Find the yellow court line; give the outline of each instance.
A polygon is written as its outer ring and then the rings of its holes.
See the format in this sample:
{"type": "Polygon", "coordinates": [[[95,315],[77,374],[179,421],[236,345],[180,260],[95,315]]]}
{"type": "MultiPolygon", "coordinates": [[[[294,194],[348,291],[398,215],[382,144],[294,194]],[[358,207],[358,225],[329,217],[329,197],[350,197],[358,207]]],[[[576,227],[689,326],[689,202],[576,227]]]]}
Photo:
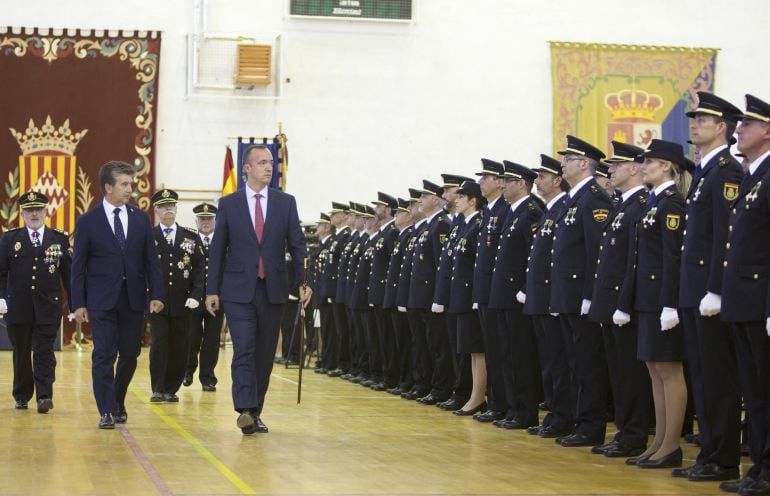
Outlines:
{"type": "Polygon", "coordinates": [[[149,398],[141,393],[132,385],[129,385],[129,390],[144,403],[148,405],[152,411],[158,415],[165,423],[186,440],[215,468],[237,488],[243,494],[256,494],[255,490],[250,487],[226,466],[215,456],[203,446],[201,442],[176,422],[173,418],[168,415],[159,407],[149,402],[149,398]]]}

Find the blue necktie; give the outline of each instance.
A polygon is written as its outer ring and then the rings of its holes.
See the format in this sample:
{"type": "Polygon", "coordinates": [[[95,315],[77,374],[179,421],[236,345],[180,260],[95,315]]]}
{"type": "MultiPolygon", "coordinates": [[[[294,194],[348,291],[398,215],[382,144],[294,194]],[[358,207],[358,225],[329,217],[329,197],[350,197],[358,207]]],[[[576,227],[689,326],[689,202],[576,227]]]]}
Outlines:
{"type": "Polygon", "coordinates": [[[170,234],[173,230],[173,228],[164,228],[163,230],[165,237],[166,240],[169,245],[173,244],[170,234]]]}
{"type": "Polygon", "coordinates": [[[649,196],[646,203],[646,206],[650,206],[653,202],[656,196],[655,192],[653,191],[652,191],[649,196]]]}
{"type": "Polygon", "coordinates": [[[121,221],[119,215],[121,208],[114,208],[114,227],[115,235],[121,248],[121,250],[125,251],[126,243],[126,238],[124,229],[121,221]]]}

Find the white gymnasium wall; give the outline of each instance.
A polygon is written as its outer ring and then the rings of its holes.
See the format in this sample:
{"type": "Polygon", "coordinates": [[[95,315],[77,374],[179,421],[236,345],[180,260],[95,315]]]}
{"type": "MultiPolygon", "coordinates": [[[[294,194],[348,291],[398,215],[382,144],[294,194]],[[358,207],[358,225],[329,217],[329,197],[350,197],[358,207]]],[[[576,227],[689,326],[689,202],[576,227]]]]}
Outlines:
{"type": "MultiPolygon", "coordinates": [[[[770,65],[765,63],[766,22],[770,17],[770,2],[763,0],[706,1],[700,0],[650,0],[646,2],[473,0],[414,0],[416,21],[410,24],[299,20],[286,17],[285,0],[209,0],[207,14],[209,32],[281,32],[283,47],[283,76],[291,79],[278,102],[185,97],[186,57],[185,36],[193,31],[193,0],[70,1],[36,0],[31,3],[0,0],[4,25],[19,26],[163,30],[158,121],[157,183],[180,189],[218,189],[221,185],[223,150],[228,135],[272,136],[281,120],[290,143],[289,191],[298,197],[301,218],[311,222],[333,200],[369,201],[381,190],[404,196],[408,186],[419,186],[421,178],[439,179],[440,172],[474,173],[482,156],[534,165],[540,152],[549,152],[553,141],[549,40],[718,47],[716,92],[742,107],[744,92],[770,99],[770,65]]],[[[188,203],[180,211],[181,222],[193,223],[188,203]]]]}

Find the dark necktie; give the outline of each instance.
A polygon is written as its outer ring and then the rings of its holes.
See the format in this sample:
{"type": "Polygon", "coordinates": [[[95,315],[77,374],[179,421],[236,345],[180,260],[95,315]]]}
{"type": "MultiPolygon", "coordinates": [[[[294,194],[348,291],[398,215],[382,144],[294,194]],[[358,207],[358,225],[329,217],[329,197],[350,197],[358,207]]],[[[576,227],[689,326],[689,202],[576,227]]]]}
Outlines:
{"type": "Polygon", "coordinates": [[[655,192],[654,191],[651,191],[646,203],[646,206],[650,206],[653,202],[656,196],[655,192]]]}
{"type": "MultiPolygon", "coordinates": [[[[264,217],[260,201],[263,195],[258,193],[254,196],[256,197],[255,206],[255,230],[257,239],[261,244],[264,228],[264,217]]],[[[258,276],[261,280],[265,278],[265,271],[262,257],[260,255],[258,263],[258,276]]]]}
{"type": "Polygon", "coordinates": [[[124,228],[120,219],[119,214],[121,210],[120,208],[115,208],[113,212],[114,214],[114,229],[115,235],[120,246],[124,252],[126,245],[126,238],[124,228]]]}
{"type": "Polygon", "coordinates": [[[209,236],[204,236],[203,241],[203,243],[204,247],[208,248],[210,241],[210,240],[209,236]]]}
{"type": "Polygon", "coordinates": [[[32,243],[33,247],[37,248],[41,245],[40,241],[39,234],[37,231],[33,231],[32,234],[32,243]]]}
{"type": "Polygon", "coordinates": [[[164,228],[163,231],[165,236],[166,242],[170,245],[174,244],[170,235],[173,230],[173,228],[164,228]]]}
{"type": "Polygon", "coordinates": [[[746,193],[751,181],[752,176],[749,170],[747,169],[743,177],[740,187],[739,193],[740,195],[744,195],[746,193]]]}

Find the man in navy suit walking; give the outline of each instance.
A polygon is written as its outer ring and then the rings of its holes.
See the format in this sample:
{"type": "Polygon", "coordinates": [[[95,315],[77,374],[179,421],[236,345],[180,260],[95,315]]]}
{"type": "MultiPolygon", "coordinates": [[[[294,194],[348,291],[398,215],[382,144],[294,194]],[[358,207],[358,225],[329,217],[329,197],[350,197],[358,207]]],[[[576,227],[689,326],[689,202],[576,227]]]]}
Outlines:
{"type": "Polygon", "coordinates": [[[135,170],[129,163],[111,160],[102,166],[99,173],[100,187],[104,197],[100,204],[78,218],[76,225],[71,276],[72,304],[77,322],[91,322],[93,335],[92,376],[94,394],[100,414],[99,429],[113,429],[115,423],[126,423],[125,397],[139,357],[144,313],[149,295],[149,313],[158,313],[163,309],[164,289],[149,215],[136,207],[129,204],[135,170]]]}
{"type": "Polygon", "coordinates": [[[243,172],[246,177],[245,187],[220,199],[217,216],[217,235],[210,246],[206,307],[212,315],[222,306],[228,322],[233,344],[233,358],[231,368],[234,409],[240,413],[236,424],[244,434],[265,433],[269,431],[260,418],[273,364],[283,307],[288,298],[289,284],[286,273],[285,252],[289,252],[295,265],[300,303],[305,307],[310,300],[313,291],[303,281],[304,263],[307,253],[304,236],[299,221],[295,198],[279,190],[268,187],[273,174],[273,156],[265,145],[252,145],[245,150],[243,157],[243,172]]]}

